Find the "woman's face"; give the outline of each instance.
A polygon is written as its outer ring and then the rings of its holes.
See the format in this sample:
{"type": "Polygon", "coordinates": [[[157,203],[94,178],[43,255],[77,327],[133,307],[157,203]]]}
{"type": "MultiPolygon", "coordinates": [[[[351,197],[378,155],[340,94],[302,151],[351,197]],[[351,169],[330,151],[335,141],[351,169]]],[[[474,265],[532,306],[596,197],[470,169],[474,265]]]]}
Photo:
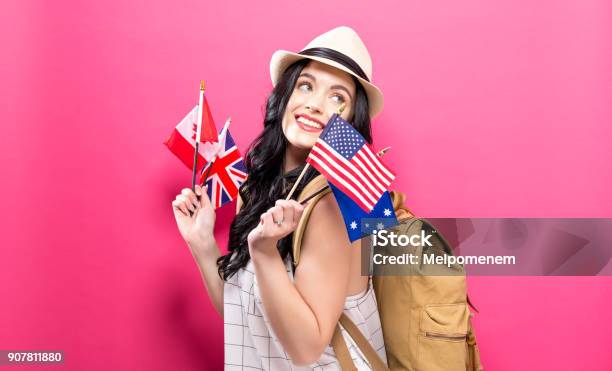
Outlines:
{"type": "Polygon", "coordinates": [[[345,102],[346,108],[340,116],[347,121],[352,115],[356,87],[351,75],[335,68],[313,60],[302,70],[288,102],[283,116],[282,129],[290,145],[302,149],[309,150],[315,143],[320,134],[332,115],[337,112],[339,107],[345,102]]]}

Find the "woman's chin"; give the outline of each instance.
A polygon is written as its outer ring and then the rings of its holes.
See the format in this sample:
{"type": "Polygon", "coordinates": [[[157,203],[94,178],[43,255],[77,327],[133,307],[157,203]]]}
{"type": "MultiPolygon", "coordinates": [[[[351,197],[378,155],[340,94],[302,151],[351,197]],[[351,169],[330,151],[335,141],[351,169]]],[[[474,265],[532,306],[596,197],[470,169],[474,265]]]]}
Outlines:
{"type": "Polygon", "coordinates": [[[294,147],[304,150],[309,150],[313,147],[316,142],[318,135],[312,135],[303,132],[299,133],[294,132],[292,133],[288,133],[287,138],[288,142],[294,147]]]}
{"type": "Polygon", "coordinates": [[[292,147],[297,150],[306,151],[310,151],[314,145],[315,141],[292,141],[290,140],[289,142],[292,147]]]}

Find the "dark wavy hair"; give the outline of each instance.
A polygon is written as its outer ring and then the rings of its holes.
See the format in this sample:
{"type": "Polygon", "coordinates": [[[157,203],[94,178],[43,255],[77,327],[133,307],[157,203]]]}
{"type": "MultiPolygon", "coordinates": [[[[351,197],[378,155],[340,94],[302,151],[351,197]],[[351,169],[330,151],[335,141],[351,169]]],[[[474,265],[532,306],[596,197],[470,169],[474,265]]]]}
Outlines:
{"type": "MultiPolygon", "coordinates": [[[[275,204],[276,200],[285,198],[304,166],[299,167],[283,174],[282,169],[283,162],[288,143],[282,129],[282,121],[285,109],[301,72],[310,61],[309,59],[302,59],[289,66],[284,72],[267,100],[263,131],[249,147],[245,160],[248,177],[238,190],[244,205],[231,223],[227,254],[218,258],[217,262],[219,275],[223,280],[227,280],[241,268],[246,266],[250,258],[247,242],[248,233],[256,227],[261,215],[275,204]]],[[[353,110],[352,125],[371,144],[371,125],[367,95],[359,81],[353,77],[356,88],[353,110]]],[[[278,248],[283,261],[289,253],[292,259],[292,233],[278,242],[278,248]]],[[[310,166],[293,195],[298,196],[306,184],[320,173],[310,166]]]]}

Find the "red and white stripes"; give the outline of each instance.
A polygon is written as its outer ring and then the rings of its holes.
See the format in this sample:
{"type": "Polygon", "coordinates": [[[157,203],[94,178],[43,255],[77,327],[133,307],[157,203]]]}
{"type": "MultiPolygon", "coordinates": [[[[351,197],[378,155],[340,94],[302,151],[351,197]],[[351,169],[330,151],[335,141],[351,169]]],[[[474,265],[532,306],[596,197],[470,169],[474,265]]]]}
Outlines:
{"type": "Polygon", "coordinates": [[[349,161],[331,147],[323,140],[318,139],[307,160],[312,165],[330,181],[368,212],[372,210],[382,195],[388,188],[395,176],[380,160],[373,152],[366,142],[349,161]]]}

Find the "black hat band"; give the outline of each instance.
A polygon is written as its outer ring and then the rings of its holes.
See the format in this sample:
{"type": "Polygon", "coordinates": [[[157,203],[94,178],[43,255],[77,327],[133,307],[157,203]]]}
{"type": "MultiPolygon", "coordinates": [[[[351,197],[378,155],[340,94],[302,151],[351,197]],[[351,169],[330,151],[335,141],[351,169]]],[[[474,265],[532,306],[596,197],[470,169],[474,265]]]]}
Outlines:
{"type": "Polygon", "coordinates": [[[367,76],[358,64],[351,58],[344,54],[333,49],[320,47],[306,49],[298,53],[298,54],[307,56],[311,56],[325,58],[336,62],[342,65],[350,70],[358,76],[366,81],[371,82],[367,76]]]}

